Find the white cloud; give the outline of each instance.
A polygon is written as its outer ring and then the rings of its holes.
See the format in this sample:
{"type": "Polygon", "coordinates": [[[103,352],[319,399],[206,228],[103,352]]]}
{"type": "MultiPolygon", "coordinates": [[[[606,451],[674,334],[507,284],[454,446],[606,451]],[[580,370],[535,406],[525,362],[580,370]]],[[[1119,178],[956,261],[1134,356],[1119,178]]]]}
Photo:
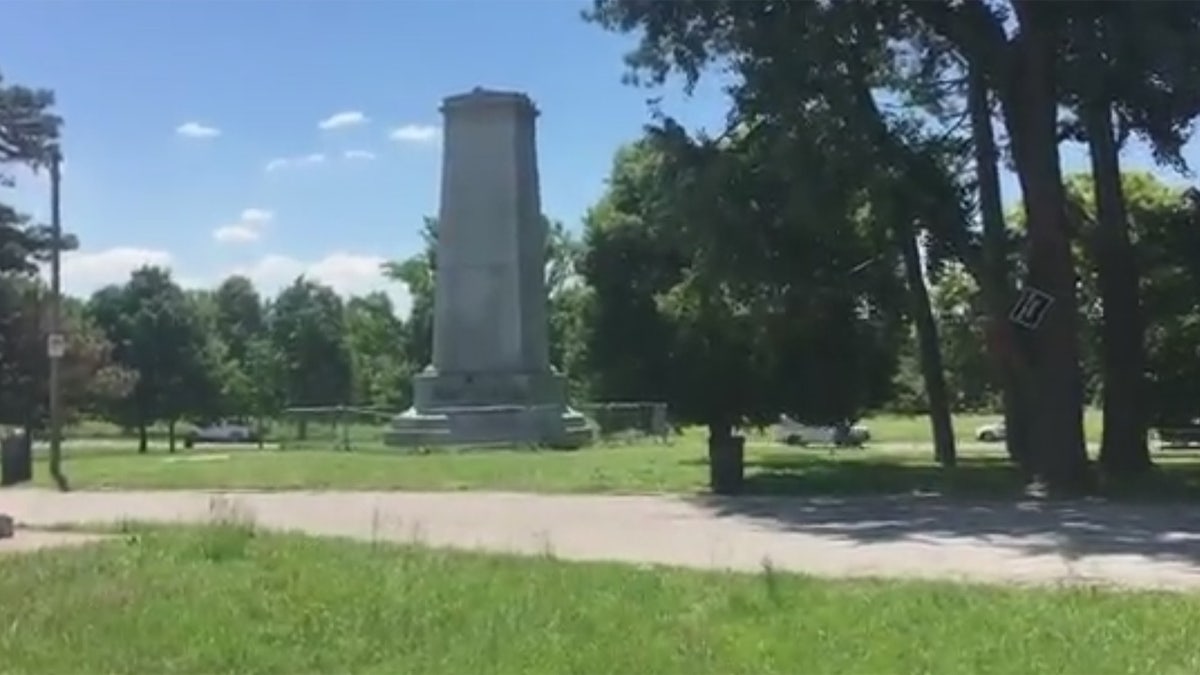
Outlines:
{"type": "Polygon", "coordinates": [[[412,143],[423,143],[436,140],[440,134],[440,128],[432,125],[406,124],[392,130],[389,135],[391,139],[399,142],[412,143]]]}
{"type": "Polygon", "coordinates": [[[63,288],[67,293],[85,298],[95,291],[110,284],[120,284],[125,282],[134,270],[147,265],[153,266],[170,267],[173,263],[173,257],[168,251],[133,247],[116,247],[95,252],[73,251],[64,253],[62,259],[63,288]]]}
{"type": "Polygon", "coordinates": [[[401,283],[389,280],[383,275],[381,267],[386,259],[378,256],[362,255],[345,252],[334,252],[314,261],[303,261],[289,256],[277,254],[266,255],[251,265],[234,269],[230,274],[241,274],[251,279],[264,295],[274,295],[301,276],[326,284],[343,296],[360,295],[375,291],[383,291],[391,298],[399,316],[406,317],[411,309],[411,298],[405,286],[401,283]]]}
{"type": "Polygon", "coordinates": [[[263,230],[273,219],[275,215],[272,211],[260,208],[247,208],[242,211],[238,222],[221,226],[213,230],[213,239],[220,243],[233,244],[247,243],[259,240],[263,230]]]}
{"type": "Polygon", "coordinates": [[[361,125],[368,122],[369,118],[360,111],[344,111],[333,114],[329,117],[322,120],[318,123],[318,128],[322,130],[331,130],[361,125]]]}
{"type": "Polygon", "coordinates": [[[229,225],[216,228],[213,232],[213,239],[220,243],[247,243],[255,241],[260,238],[260,234],[258,230],[242,225],[229,225]]]}
{"type": "Polygon", "coordinates": [[[265,166],[265,171],[269,172],[273,172],[284,169],[320,164],[326,161],[326,156],[322,153],[312,153],[307,155],[291,157],[277,158],[270,160],[265,166]]]}
{"type": "Polygon", "coordinates": [[[269,254],[248,265],[196,274],[181,274],[171,253],[165,250],[131,247],[116,247],[94,252],[79,251],[63,253],[63,287],[69,295],[85,298],[108,284],[124,284],[134,270],[146,265],[170,268],[176,281],[185,288],[213,288],[229,275],[238,274],[249,277],[264,296],[271,298],[301,275],[329,286],[343,296],[360,295],[381,290],[390,297],[399,316],[407,317],[411,309],[411,297],[403,284],[389,280],[382,274],[381,265],[386,259],[378,256],[362,255],[341,251],[331,253],[315,260],[301,260],[287,255],[269,254]]]}
{"type": "Polygon", "coordinates": [[[175,130],[178,135],[194,138],[213,138],[221,135],[221,131],[214,127],[197,122],[191,121],[180,125],[175,130]]]}
{"type": "Polygon", "coordinates": [[[376,158],[376,155],[372,152],[365,150],[359,150],[346,150],[343,154],[344,159],[351,160],[372,160],[376,158]]]}
{"type": "Polygon", "coordinates": [[[257,208],[248,208],[243,210],[240,217],[242,222],[249,223],[264,224],[274,219],[274,213],[269,210],[257,208]]]}

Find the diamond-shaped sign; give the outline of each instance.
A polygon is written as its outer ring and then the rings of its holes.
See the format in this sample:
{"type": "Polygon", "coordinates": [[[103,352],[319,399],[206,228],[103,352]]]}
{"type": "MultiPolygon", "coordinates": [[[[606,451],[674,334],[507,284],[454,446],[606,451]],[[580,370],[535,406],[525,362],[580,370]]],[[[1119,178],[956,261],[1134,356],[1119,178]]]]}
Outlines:
{"type": "Polygon", "coordinates": [[[1032,287],[1025,287],[1010,311],[1009,317],[1011,321],[1029,329],[1036,329],[1041,324],[1054,301],[1053,297],[1044,292],[1032,287]]]}

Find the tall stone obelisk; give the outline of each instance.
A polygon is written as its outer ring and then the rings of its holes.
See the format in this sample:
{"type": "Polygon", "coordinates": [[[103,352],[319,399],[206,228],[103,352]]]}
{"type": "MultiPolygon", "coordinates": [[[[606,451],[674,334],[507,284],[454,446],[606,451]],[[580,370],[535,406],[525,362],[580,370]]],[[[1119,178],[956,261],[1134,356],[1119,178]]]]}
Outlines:
{"type": "Polygon", "coordinates": [[[549,366],[545,276],[546,227],[541,211],[537,163],[535,122],[539,111],[525,94],[478,89],[443,100],[443,158],[436,252],[433,363],[413,379],[414,406],[394,419],[385,440],[395,445],[472,444],[541,444],[577,446],[590,440],[591,432],[582,416],[567,407],[565,379],[549,366]]]}

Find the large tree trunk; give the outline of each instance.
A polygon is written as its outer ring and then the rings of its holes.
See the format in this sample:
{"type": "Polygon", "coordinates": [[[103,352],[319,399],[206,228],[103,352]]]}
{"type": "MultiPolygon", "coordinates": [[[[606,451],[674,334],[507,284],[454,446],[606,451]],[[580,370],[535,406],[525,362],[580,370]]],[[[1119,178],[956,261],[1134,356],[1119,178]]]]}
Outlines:
{"type": "Polygon", "coordinates": [[[174,453],[176,450],[176,421],[172,419],[168,421],[168,449],[169,453],[174,453]]]}
{"type": "Polygon", "coordinates": [[[139,454],[145,454],[148,449],[148,439],[147,426],[145,421],[139,419],[138,424],[139,441],[138,450],[139,454]]]}
{"type": "Polygon", "coordinates": [[[1049,294],[1054,302],[1039,326],[1031,330],[1030,368],[1031,438],[1038,472],[1051,490],[1075,492],[1089,488],[1088,460],[1083,431],[1082,390],[1077,333],[1076,277],[1066,219],[1066,202],[1057,143],[1057,103],[1055,81],[1056,49],[1059,30],[1056,6],[1028,1],[1013,2],[1021,25],[1011,70],[1002,102],[1022,191],[1028,231],[1027,285],[1049,294]]]}
{"type": "Polygon", "coordinates": [[[982,268],[976,277],[983,299],[989,327],[995,335],[987,344],[1001,385],[1006,432],[1005,440],[1008,457],[1029,477],[1033,472],[1029,433],[1027,366],[1023,346],[1009,322],[1008,313],[1013,297],[1009,274],[1007,227],[1003,211],[998,168],[999,157],[992,124],[989,88],[980,64],[971,64],[969,79],[968,102],[974,145],[981,220],[983,228],[982,268]]]}
{"type": "MultiPolygon", "coordinates": [[[[1109,95],[1101,85],[1094,88],[1083,108],[1083,119],[1088,139],[1097,212],[1095,239],[1101,299],[1103,307],[1102,336],[1103,409],[1104,417],[1100,462],[1105,471],[1115,474],[1139,474],[1151,468],[1143,403],[1145,393],[1143,327],[1139,293],[1139,274],[1128,230],[1127,210],[1122,187],[1118,147],[1116,143],[1109,95]]],[[[1091,59],[1097,69],[1104,70],[1103,56],[1093,42],[1091,59]]]]}
{"type": "Polygon", "coordinates": [[[943,361],[938,335],[924,278],[915,234],[911,229],[897,225],[897,242],[901,250],[918,338],[920,364],[929,406],[929,416],[934,443],[935,459],[944,467],[953,467],[956,462],[956,451],[949,398],[945,381],[943,361]]]}

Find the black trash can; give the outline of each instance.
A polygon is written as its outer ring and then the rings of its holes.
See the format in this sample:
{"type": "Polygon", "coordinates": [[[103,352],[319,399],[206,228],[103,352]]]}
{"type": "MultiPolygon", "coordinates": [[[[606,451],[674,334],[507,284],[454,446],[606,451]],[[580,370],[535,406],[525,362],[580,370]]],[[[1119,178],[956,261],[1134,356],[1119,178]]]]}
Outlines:
{"type": "Polygon", "coordinates": [[[32,455],[31,438],[20,431],[7,433],[0,437],[0,487],[9,486],[27,482],[32,479],[32,455]]]}
{"type": "Polygon", "coordinates": [[[709,437],[708,443],[710,474],[710,488],[715,494],[724,495],[733,495],[741,492],[744,484],[744,456],[745,438],[741,436],[734,436],[726,438],[716,439],[709,437]]]}

